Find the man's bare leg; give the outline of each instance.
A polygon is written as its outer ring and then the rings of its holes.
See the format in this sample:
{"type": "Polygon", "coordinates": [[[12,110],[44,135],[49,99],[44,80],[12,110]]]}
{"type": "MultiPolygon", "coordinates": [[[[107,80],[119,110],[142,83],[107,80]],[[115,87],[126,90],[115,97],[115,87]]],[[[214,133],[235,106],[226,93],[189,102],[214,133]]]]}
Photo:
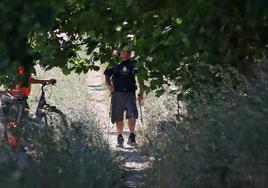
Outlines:
{"type": "Polygon", "coordinates": [[[128,144],[132,145],[136,145],[135,136],[135,132],[134,134],[135,128],[136,120],[135,118],[132,118],[128,119],[128,125],[130,133],[128,140],[128,144]]]}
{"type": "Polygon", "coordinates": [[[117,135],[118,133],[117,142],[118,146],[122,147],[124,142],[124,139],[122,135],[123,131],[124,125],[123,121],[118,121],[117,123],[116,121],[117,135]]]}
{"type": "Polygon", "coordinates": [[[118,135],[122,135],[123,133],[124,124],[123,121],[117,121],[116,123],[117,133],[118,135]]]}
{"type": "Polygon", "coordinates": [[[128,125],[130,133],[134,133],[135,130],[136,120],[135,118],[132,118],[128,119],[128,125]]]}

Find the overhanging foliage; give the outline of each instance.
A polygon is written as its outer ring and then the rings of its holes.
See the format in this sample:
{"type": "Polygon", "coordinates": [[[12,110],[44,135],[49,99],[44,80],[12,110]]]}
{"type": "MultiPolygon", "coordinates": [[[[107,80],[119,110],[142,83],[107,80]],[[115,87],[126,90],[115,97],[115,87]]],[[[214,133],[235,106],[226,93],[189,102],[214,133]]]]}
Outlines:
{"type": "MultiPolygon", "coordinates": [[[[140,79],[148,80],[150,84],[147,90],[158,90],[159,96],[163,90],[163,83],[170,81],[181,89],[177,99],[186,100],[208,95],[209,88],[221,87],[226,80],[232,81],[234,75],[230,65],[240,71],[249,63],[260,63],[267,54],[268,36],[268,2],[264,0],[230,1],[226,0],[220,1],[214,0],[208,1],[202,0],[198,1],[192,0],[186,1],[174,0],[160,1],[108,0],[89,1],[85,0],[52,0],[40,1],[36,0],[22,1],[14,1],[2,0],[0,4],[1,17],[0,56],[1,60],[0,73],[0,82],[7,86],[12,80],[16,67],[21,63],[35,62],[46,68],[61,67],[66,74],[72,71],[85,72],[89,69],[98,69],[93,62],[100,59],[102,63],[114,61],[111,51],[121,43],[126,41],[126,34],[134,34],[133,47],[140,62],[140,79]],[[86,49],[86,53],[91,58],[86,60],[76,55],[81,48],[86,49]]],[[[230,84],[237,85],[236,81],[230,84]]]]}

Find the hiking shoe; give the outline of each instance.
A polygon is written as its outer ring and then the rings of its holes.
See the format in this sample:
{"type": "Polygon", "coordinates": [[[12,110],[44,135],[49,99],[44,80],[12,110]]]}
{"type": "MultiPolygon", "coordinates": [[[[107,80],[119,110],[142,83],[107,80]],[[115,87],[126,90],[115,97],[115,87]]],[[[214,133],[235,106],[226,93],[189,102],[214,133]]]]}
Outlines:
{"type": "Polygon", "coordinates": [[[128,144],[131,145],[136,145],[137,144],[135,139],[136,135],[134,133],[130,133],[128,140],[128,144]]]}
{"type": "Polygon", "coordinates": [[[122,135],[118,135],[117,140],[117,145],[122,147],[124,142],[124,139],[122,135]]]}

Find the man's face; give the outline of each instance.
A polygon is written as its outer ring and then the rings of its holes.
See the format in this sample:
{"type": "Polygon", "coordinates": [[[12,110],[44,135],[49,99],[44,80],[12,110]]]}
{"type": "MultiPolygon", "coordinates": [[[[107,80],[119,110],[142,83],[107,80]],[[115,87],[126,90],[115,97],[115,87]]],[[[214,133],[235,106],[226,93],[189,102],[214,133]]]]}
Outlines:
{"type": "Polygon", "coordinates": [[[129,52],[125,50],[121,50],[120,53],[120,58],[121,56],[122,60],[126,60],[129,59],[130,55],[130,52],[129,52]]]}

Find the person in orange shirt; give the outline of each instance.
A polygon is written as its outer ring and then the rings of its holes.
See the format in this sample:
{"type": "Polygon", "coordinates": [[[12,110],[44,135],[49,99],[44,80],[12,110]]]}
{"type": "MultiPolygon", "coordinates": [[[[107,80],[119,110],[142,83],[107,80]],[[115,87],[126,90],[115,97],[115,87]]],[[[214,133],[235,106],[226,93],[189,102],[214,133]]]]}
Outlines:
{"type": "MultiPolygon", "coordinates": [[[[56,80],[55,79],[43,80],[37,79],[32,77],[33,68],[34,67],[29,64],[25,64],[27,65],[22,65],[18,67],[17,72],[17,77],[19,81],[14,88],[10,88],[9,91],[13,97],[19,100],[25,101],[24,109],[25,108],[29,108],[27,101],[29,94],[30,96],[31,90],[31,84],[41,84],[45,83],[50,84],[55,84],[56,80]]],[[[16,148],[17,147],[19,143],[19,139],[13,134],[12,133],[11,129],[14,128],[17,123],[13,121],[14,122],[10,121],[8,124],[7,138],[8,142],[12,148],[16,148]]]]}
{"type": "Polygon", "coordinates": [[[23,66],[19,66],[17,70],[17,76],[19,80],[19,81],[14,88],[12,88],[9,90],[10,92],[15,98],[20,99],[27,99],[31,92],[31,84],[41,84],[45,83],[50,84],[55,84],[56,82],[56,80],[55,79],[43,80],[37,79],[32,77],[32,71],[30,71],[34,69],[30,68],[27,68],[26,70],[26,66],[22,65],[23,66]]]}

